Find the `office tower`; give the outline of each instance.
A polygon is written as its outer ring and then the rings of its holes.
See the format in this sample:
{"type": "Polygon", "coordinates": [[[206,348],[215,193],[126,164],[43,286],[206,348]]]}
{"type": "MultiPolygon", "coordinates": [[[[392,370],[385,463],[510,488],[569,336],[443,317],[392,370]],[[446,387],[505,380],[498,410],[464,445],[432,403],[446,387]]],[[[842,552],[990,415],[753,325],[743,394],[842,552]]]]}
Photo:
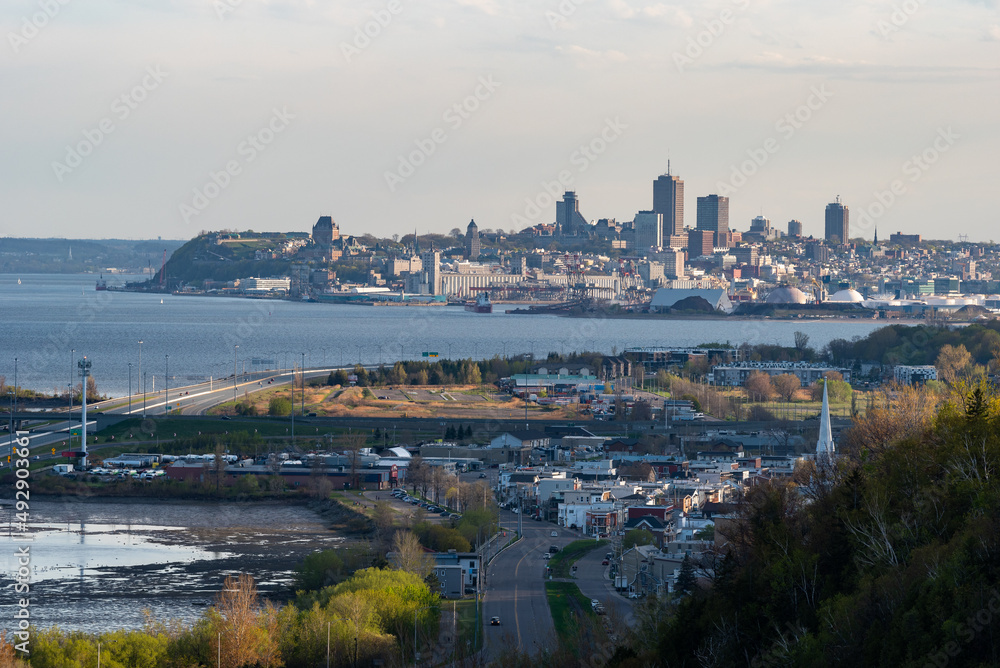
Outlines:
{"type": "Polygon", "coordinates": [[[662,239],[668,239],[671,235],[682,235],[684,227],[684,182],[676,176],[670,175],[669,160],[667,173],[658,177],[653,183],[653,212],[663,215],[662,239]]]}
{"type": "Polygon", "coordinates": [[[557,207],[557,211],[556,222],[560,233],[566,235],[575,235],[585,231],[588,226],[588,221],[579,213],[579,204],[575,192],[571,191],[566,191],[562,201],[556,203],[557,207]]]}
{"type": "Polygon", "coordinates": [[[825,212],[825,239],[829,242],[844,244],[849,243],[849,211],[847,207],[841,203],[838,195],[835,202],[827,205],[825,212]]]}
{"type": "Polygon", "coordinates": [[[692,259],[703,256],[709,256],[713,254],[714,249],[715,233],[708,230],[689,230],[688,235],[688,257],[692,259]]]}
{"type": "Polygon", "coordinates": [[[647,251],[651,248],[659,248],[663,246],[663,236],[664,218],[662,214],[651,211],[641,211],[636,214],[634,221],[635,247],[638,252],[647,251]]]}
{"type": "Polygon", "coordinates": [[[802,237],[802,223],[799,221],[794,219],[788,222],[788,229],[787,227],[789,237],[802,237]]]}
{"type": "Polygon", "coordinates": [[[421,283],[427,287],[422,287],[420,292],[424,294],[436,295],[441,294],[440,251],[432,250],[421,253],[422,275],[421,283]]]}
{"type": "Polygon", "coordinates": [[[753,234],[758,235],[765,239],[771,239],[773,232],[770,224],[770,220],[762,215],[756,217],[752,220],[749,232],[753,234]]]}
{"type": "Polygon", "coordinates": [[[466,233],[465,245],[466,257],[471,261],[477,260],[481,252],[481,245],[478,228],[473,219],[468,225],[466,233]]]}
{"type": "Polygon", "coordinates": [[[697,229],[723,233],[729,232],[729,198],[713,194],[708,196],[697,198],[697,229]]]}

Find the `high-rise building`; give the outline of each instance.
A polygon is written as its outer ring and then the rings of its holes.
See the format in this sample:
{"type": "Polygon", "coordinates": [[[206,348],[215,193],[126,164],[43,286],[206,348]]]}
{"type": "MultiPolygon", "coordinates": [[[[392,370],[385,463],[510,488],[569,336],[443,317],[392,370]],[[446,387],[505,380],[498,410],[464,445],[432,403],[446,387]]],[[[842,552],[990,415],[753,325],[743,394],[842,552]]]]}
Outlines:
{"type": "Polygon", "coordinates": [[[579,207],[579,202],[574,191],[566,191],[562,201],[557,202],[556,222],[560,233],[566,235],[575,235],[585,231],[588,225],[587,220],[580,214],[579,207]]]}
{"type": "Polygon", "coordinates": [[[660,249],[663,245],[663,233],[664,218],[662,214],[651,211],[639,211],[634,218],[635,249],[639,252],[646,251],[652,248],[660,249]]]}
{"type": "Polygon", "coordinates": [[[433,295],[441,294],[440,251],[430,250],[421,254],[421,293],[433,295]]]}
{"type": "Polygon", "coordinates": [[[707,230],[689,230],[688,235],[688,256],[692,259],[703,256],[709,256],[713,254],[715,233],[707,230]]]}
{"type": "Polygon", "coordinates": [[[682,235],[684,227],[684,182],[679,177],[670,175],[669,160],[667,173],[658,177],[653,183],[653,212],[662,214],[662,238],[666,239],[673,235],[682,235]]]}
{"type": "Polygon", "coordinates": [[[481,252],[481,245],[478,228],[473,219],[470,222],[467,228],[465,242],[466,257],[471,261],[477,260],[481,252]]]}
{"type": "Polygon", "coordinates": [[[729,202],[728,197],[713,194],[703,197],[697,197],[697,222],[696,226],[698,230],[705,230],[713,232],[729,232],[729,202]]]}
{"type": "Polygon", "coordinates": [[[849,233],[849,211],[847,207],[841,203],[838,196],[835,202],[827,205],[825,212],[825,232],[824,236],[827,241],[842,244],[847,244],[850,238],[849,233]]]}
{"type": "Polygon", "coordinates": [[[770,220],[762,215],[760,215],[752,219],[749,232],[762,237],[769,240],[772,236],[772,229],[770,224],[770,220]]]}
{"type": "Polygon", "coordinates": [[[789,237],[802,237],[802,224],[800,221],[793,219],[788,222],[787,232],[789,237]]]}

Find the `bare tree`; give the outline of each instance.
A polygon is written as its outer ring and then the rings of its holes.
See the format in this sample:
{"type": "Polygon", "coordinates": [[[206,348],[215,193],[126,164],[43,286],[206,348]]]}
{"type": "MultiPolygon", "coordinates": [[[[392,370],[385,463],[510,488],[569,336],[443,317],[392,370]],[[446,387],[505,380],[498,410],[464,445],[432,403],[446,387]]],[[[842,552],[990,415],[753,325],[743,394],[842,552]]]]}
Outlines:
{"type": "Polygon", "coordinates": [[[770,375],[761,371],[752,371],[744,382],[744,386],[749,396],[755,400],[769,400],[773,395],[774,391],[770,375]]]}
{"type": "Polygon", "coordinates": [[[434,560],[424,549],[415,535],[409,531],[398,531],[395,535],[392,548],[393,554],[392,562],[397,569],[412,573],[423,579],[431,573],[434,567],[434,560]]]}
{"type": "Polygon", "coordinates": [[[221,666],[236,668],[254,664],[259,661],[262,635],[259,625],[259,601],[255,583],[249,574],[240,574],[238,578],[227,577],[222,591],[217,596],[215,610],[219,616],[213,640],[213,649],[220,653],[222,659],[221,666]],[[221,637],[221,648],[218,646],[221,637]]]}
{"type": "Polygon", "coordinates": [[[801,387],[801,383],[797,376],[793,374],[782,374],[775,377],[772,382],[775,390],[780,397],[786,401],[792,401],[798,391],[801,387]]]}

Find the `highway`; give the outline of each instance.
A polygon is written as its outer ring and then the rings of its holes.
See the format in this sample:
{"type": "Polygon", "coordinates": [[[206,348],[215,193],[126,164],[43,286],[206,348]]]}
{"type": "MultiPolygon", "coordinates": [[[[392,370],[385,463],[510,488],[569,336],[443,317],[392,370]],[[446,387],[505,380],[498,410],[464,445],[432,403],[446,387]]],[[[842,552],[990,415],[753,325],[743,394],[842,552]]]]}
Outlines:
{"type": "MultiPolygon", "coordinates": [[[[556,636],[544,589],[544,577],[546,562],[543,557],[551,545],[566,545],[571,539],[568,533],[560,531],[560,538],[550,537],[555,525],[526,519],[523,523],[524,536],[520,541],[497,556],[488,568],[483,609],[486,660],[492,660],[505,648],[515,647],[521,651],[533,654],[543,648],[553,648],[556,643],[556,636]],[[500,617],[500,626],[490,626],[489,619],[494,616],[500,617]]],[[[514,526],[517,515],[503,510],[500,518],[505,527],[514,526]]]]}

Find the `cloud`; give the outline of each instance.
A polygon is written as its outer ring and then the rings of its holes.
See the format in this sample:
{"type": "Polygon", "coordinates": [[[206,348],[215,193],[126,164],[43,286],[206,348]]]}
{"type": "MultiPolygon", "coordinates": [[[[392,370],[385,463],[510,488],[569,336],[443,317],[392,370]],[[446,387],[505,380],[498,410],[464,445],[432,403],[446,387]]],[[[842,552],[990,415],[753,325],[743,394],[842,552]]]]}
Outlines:
{"type": "Polygon", "coordinates": [[[1000,41],[1000,25],[993,24],[989,27],[984,35],[984,39],[988,41],[1000,41]]]}
{"type": "Polygon", "coordinates": [[[557,46],[556,49],[559,53],[570,56],[582,61],[603,61],[607,62],[620,63],[628,61],[628,57],[623,53],[614,49],[602,51],[593,50],[577,45],[571,45],[567,46],[557,46]]]}
{"type": "Polygon", "coordinates": [[[490,16],[497,16],[501,14],[501,10],[498,4],[495,0],[457,0],[458,5],[467,7],[471,7],[480,11],[490,16]]]}
{"type": "Polygon", "coordinates": [[[622,20],[653,21],[657,23],[682,28],[689,28],[693,23],[692,17],[684,9],[663,3],[639,3],[640,7],[633,7],[633,3],[628,0],[609,0],[608,7],[614,16],[622,20]]]}

